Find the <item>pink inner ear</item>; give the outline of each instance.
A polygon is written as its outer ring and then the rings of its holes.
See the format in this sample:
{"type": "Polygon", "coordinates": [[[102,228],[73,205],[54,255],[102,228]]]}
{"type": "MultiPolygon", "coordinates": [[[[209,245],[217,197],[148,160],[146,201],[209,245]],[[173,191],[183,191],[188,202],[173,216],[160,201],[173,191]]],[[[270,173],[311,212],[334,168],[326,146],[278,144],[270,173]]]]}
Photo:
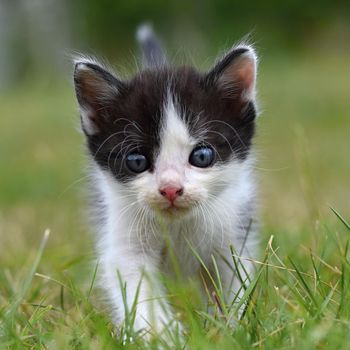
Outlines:
{"type": "Polygon", "coordinates": [[[242,97],[248,100],[254,98],[255,80],[255,64],[254,57],[246,56],[239,59],[230,66],[227,69],[224,73],[223,78],[222,76],[224,85],[231,85],[237,88],[240,92],[242,97]]]}
{"type": "Polygon", "coordinates": [[[254,62],[253,62],[248,59],[246,59],[244,63],[237,69],[236,74],[236,78],[235,80],[241,84],[242,84],[242,88],[245,90],[249,90],[251,89],[255,79],[255,71],[254,62]]]}

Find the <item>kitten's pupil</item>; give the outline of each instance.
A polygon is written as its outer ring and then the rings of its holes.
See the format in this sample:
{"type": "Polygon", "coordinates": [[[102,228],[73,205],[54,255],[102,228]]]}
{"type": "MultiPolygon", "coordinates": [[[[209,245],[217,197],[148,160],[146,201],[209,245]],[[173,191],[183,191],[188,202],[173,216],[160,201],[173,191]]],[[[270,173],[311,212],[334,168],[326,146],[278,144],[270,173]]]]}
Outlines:
{"type": "Polygon", "coordinates": [[[149,168],[149,163],[147,159],[144,155],[140,154],[129,154],[126,158],[126,164],[127,166],[132,172],[139,173],[143,172],[149,168]]]}
{"type": "Polygon", "coordinates": [[[212,165],[214,161],[214,152],[212,148],[207,146],[201,146],[196,148],[192,151],[192,152],[189,159],[190,164],[197,167],[204,168],[208,167],[212,165]]]}

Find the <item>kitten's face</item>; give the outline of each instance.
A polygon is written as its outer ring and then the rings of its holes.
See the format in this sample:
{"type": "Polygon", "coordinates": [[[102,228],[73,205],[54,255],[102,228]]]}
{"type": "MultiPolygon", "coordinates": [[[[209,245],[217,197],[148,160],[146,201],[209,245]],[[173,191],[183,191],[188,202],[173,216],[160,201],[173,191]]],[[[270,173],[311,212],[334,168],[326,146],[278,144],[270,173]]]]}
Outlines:
{"type": "Polygon", "coordinates": [[[77,62],[75,74],[76,91],[81,110],[82,125],[91,155],[101,169],[108,173],[108,177],[113,177],[124,189],[122,196],[129,195],[131,201],[137,201],[140,205],[148,207],[167,217],[176,218],[188,213],[194,208],[199,206],[218,196],[239,174],[241,166],[247,159],[254,130],[255,109],[254,104],[255,67],[256,63],[254,53],[248,48],[237,48],[224,57],[208,74],[202,74],[191,68],[181,68],[175,69],[165,68],[143,71],[130,80],[122,82],[95,63],[85,62],[77,62]]]}

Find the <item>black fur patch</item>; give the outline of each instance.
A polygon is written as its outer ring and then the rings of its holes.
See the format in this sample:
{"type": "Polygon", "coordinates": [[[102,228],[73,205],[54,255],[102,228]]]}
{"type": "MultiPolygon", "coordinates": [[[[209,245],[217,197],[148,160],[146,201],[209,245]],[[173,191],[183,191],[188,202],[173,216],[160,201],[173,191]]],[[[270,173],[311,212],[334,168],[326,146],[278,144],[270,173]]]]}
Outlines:
{"type": "MultiPolygon", "coordinates": [[[[234,156],[243,161],[249,152],[255,127],[254,122],[256,114],[253,102],[244,102],[238,95],[228,96],[219,88],[216,79],[222,67],[226,66],[230,63],[222,60],[218,67],[207,74],[200,73],[194,69],[188,67],[155,69],[142,71],[129,81],[121,82],[98,66],[90,65],[89,67],[112,87],[120,92],[109,99],[97,99],[94,108],[94,123],[99,131],[93,135],[87,135],[87,142],[89,150],[93,158],[102,168],[110,170],[118,180],[126,182],[136,175],[129,171],[124,162],[125,156],[131,152],[140,152],[147,157],[151,165],[149,171],[153,171],[154,164],[160,145],[160,131],[163,115],[163,108],[168,97],[168,90],[175,97],[176,107],[179,111],[180,117],[184,118],[189,127],[190,133],[195,136],[201,134],[200,131],[206,130],[202,143],[207,143],[213,146],[217,153],[217,162],[227,162],[234,156]]],[[[76,91],[80,104],[87,104],[82,87],[85,83],[77,70],[75,75],[76,91]]],[[[237,55],[226,60],[231,61],[237,55]]]]}

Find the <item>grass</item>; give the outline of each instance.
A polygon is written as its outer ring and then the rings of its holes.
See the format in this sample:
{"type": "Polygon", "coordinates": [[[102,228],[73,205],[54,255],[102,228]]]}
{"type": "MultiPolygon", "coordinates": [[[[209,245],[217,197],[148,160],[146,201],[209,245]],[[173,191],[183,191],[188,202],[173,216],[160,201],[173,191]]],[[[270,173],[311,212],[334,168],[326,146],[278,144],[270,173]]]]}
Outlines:
{"type": "MultiPolygon", "coordinates": [[[[257,169],[261,189],[263,225],[261,231],[262,256],[256,263],[256,277],[247,288],[244,299],[249,304],[243,317],[233,329],[228,321],[233,316],[229,304],[224,312],[207,313],[200,308],[195,285],[167,282],[187,329],[185,340],[190,349],[348,349],[350,341],[350,322],[349,183],[350,163],[348,159],[350,121],[349,116],[350,105],[348,95],[350,90],[348,56],[305,55],[289,57],[263,57],[259,82],[262,107],[257,144],[258,162],[257,169]]],[[[177,338],[163,342],[160,337],[148,342],[134,334],[133,342],[125,341],[128,337],[115,333],[94,284],[97,268],[93,261],[93,241],[84,224],[84,173],[83,138],[77,131],[78,121],[72,87],[66,82],[46,78],[0,95],[0,161],[0,248],[0,349],[109,349],[124,348],[156,349],[161,343],[164,348],[180,348],[181,341],[177,338]]]]}

